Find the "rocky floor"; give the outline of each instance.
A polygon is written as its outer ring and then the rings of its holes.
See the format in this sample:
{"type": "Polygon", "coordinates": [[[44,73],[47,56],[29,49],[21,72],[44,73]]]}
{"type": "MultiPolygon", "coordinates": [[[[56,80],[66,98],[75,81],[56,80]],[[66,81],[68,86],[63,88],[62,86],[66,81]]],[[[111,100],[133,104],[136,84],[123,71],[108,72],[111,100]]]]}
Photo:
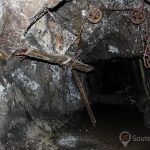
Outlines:
{"type": "Polygon", "coordinates": [[[119,136],[121,132],[126,131],[130,132],[132,136],[135,135],[139,137],[146,137],[144,136],[150,137],[150,129],[146,128],[144,125],[143,116],[135,107],[121,106],[101,105],[97,105],[99,106],[94,107],[94,112],[96,116],[97,121],[97,125],[95,129],[93,129],[90,121],[86,112],[86,110],[83,116],[83,121],[81,122],[82,126],[81,125],[80,130],[73,131],[68,133],[63,133],[57,140],[56,138],[56,143],[59,147],[59,150],[125,150],[123,149],[130,150],[149,150],[150,142],[135,142],[131,141],[127,147],[125,148],[121,143],[119,140],[119,136]]]}

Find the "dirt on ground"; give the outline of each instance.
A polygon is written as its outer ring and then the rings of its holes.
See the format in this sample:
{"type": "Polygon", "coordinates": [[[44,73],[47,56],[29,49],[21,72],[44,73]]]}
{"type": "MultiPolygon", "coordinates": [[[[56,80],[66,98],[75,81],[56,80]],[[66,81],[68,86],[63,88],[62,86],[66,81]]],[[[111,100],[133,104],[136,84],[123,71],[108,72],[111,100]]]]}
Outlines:
{"type": "Polygon", "coordinates": [[[97,124],[95,129],[93,128],[89,118],[85,110],[85,113],[83,117],[83,122],[81,123],[82,125],[79,131],[74,131],[71,133],[63,133],[61,137],[55,141],[60,146],[59,150],[149,150],[150,144],[150,129],[149,129],[144,126],[143,115],[134,107],[125,106],[103,105],[98,105],[93,108],[97,120],[97,124]],[[121,143],[119,139],[119,135],[125,131],[126,131],[130,133],[132,138],[127,147],[124,147],[122,143],[121,143]],[[137,139],[138,141],[133,141],[133,137],[137,139]],[[140,141],[139,140],[143,140],[144,137],[146,141],[140,141]]]}

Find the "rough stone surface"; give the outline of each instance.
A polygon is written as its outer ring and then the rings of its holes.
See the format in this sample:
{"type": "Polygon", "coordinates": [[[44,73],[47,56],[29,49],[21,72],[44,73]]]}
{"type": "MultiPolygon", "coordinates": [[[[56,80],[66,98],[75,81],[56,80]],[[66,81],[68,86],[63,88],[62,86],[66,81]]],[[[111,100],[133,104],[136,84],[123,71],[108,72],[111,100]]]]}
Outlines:
{"type": "MultiPolygon", "coordinates": [[[[113,57],[128,57],[139,56],[142,50],[141,40],[139,32],[140,27],[134,25],[129,21],[128,23],[128,12],[105,12],[101,22],[97,24],[88,23],[87,16],[88,9],[86,0],[74,0],[66,3],[62,0],[0,0],[0,50],[9,55],[11,55],[15,50],[25,48],[37,48],[52,53],[70,54],[75,55],[77,49],[81,49],[83,53],[81,59],[86,62],[92,62],[101,59],[109,59],[113,57]],[[52,9],[59,4],[61,4],[57,9],[49,13],[48,13],[35,23],[24,38],[23,34],[27,27],[33,19],[33,16],[39,12],[45,6],[52,9]],[[83,29],[82,32],[80,44],[73,44],[79,35],[81,28],[83,29]]],[[[0,150],[9,150],[11,149],[18,150],[24,149],[41,150],[47,149],[54,150],[58,148],[52,141],[53,132],[64,130],[68,124],[77,126],[76,119],[83,107],[79,93],[75,83],[70,69],[32,60],[33,61],[14,57],[7,59],[3,58],[4,63],[1,63],[0,70],[0,150]]],[[[107,7],[127,7],[127,4],[120,0],[116,0],[115,6],[112,0],[107,1],[103,0],[92,0],[91,5],[97,6],[100,2],[107,7]]],[[[137,0],[137,2],[131,1],[131,7],[138,7],[141,3],[137,0]]],[[[64,140],[60,140],[59,143],[64,143],[64,140]]],[[[74,141],[71,136],[71,141],[74,141]]]]}
{"type": "MultiPolygon", "coordinates": [[[[142,44],[137,44],[142,42],[141,41],[141,33],[140,28],[144,28],[142,24],[138,26],[133,24],[130,20],[130,15],[129,11],[104,11],[102,20],[99,23],[95,24],[90,23],[87,18],[88,10],[87,1],[74,0],[72,5],[72,3],[71,2],[66,4],[66,5],[58,10],[57,15],[57,16],[64,26],[74,33],[78,35],[81,27],[82,27],[82,37],[80,47],[83,51],[84,55],[83,57],[84,61],[89,62],[93,62],[93,60],[97,61],[100,59],[109,59],[115,57],[126,57],[139,56],[142,50],[142,44]]],[[[98,5],[103,8],[104,7],[109,9],[110,8],[138,8],[142,5],[140,0],[127,2],[129,3],[128,5],[125,1],[117,0],[114,4],[114,1],[106,1],[100,0],[102,1],[98,1],[94,0],[96,1],[89,1],[90,5],[94,6],[92,7],[97,7],[98,5]]]]}
{"type": "MultiPolygon", "coordinates": [[[[56,149],[51,140],[52,132],[59,130],[69,124],[73,123],[74,119],[73,115],[83,107],[80,98],[79,93],[75,85],[70,69],[35,61],[25,60],[22,61],[18,58],[11,57],[7,62],[3,63],[0,69],[0,120],[0,150],[9,149],[14,149],[18,150],[23,149],[33,149],[37,150],[44,149],[49,149],[53,150],[56,149]]],[[[43,8],[47,1],[18,1],[11,1],[6,1],[0,2],[1,17],[0,32],[1,30],[0,41],[0,47],[1,51],[4,51],[9,55],[17,49],[27,48],[32,47],[41,49],[51,53],[65,53],[66,51],[76,38],[76,36],[67,30],[63,30],[60,24],[52,20],[50,16],[45,16],[31,29],[26,38],[23,37],[23,33],[27,27],[30,21],[30,18],[43,8]],[[62,40],[59,44],[57,40],[62,40]]],[[[50,1],[48,8],[54,8],[61,0],[50,1]]]]}

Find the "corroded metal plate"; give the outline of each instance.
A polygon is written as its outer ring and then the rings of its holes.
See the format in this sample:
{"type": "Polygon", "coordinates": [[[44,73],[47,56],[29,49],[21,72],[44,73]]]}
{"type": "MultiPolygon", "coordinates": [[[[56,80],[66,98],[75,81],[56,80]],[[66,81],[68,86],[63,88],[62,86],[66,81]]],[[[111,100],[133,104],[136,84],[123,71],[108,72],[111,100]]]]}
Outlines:
{"type": "Polygon", "coordinates": [[[103,15],[102,11],[98,8],[91,7],[88,14],[88,21],[91,23],[95,24],[101,21],[102,17],[103,17],[103,15]]]}
{"type": "Polygon", "coordinates": [[[132,10],[130,14],[130,18],[131,22],[138,25],[144,22],[145,20],[145,14],[143,10],[141,9],[135,9],[133,10],[132,10]]]}

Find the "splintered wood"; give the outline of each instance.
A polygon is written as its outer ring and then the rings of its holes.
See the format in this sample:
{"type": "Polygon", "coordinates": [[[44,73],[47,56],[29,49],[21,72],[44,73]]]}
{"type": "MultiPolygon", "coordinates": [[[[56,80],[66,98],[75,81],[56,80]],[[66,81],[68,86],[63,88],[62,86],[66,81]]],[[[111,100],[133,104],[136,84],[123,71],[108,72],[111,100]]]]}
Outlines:
{"type": "Polygon", "coordinates": [[[57,64],[63,66],[63,65],[71,68],[82,72],[87,72],[85,73],[92,71],[94,68],[91,66],[83,63],[67,55],[57,54],[50,54],[41,50],[34,49],[30,50],[26,49],[25,50],[21,50],[17,51],[12,55],[17,56],[24,56],[30,58],[39,59],[37,60],[45,61],[50,63],[57,64]]]}
{"type": "Polygon", "coordinates": [[[73,74],[74,76],[78,87],[81,95],[84,103],[85,105],[91,120],[94,127],[95,127],[96,123],[96,120],[93,113],[91,108],[86,94],[80,79],[77,72],[74,70],[73,69],[73,74]]]}

